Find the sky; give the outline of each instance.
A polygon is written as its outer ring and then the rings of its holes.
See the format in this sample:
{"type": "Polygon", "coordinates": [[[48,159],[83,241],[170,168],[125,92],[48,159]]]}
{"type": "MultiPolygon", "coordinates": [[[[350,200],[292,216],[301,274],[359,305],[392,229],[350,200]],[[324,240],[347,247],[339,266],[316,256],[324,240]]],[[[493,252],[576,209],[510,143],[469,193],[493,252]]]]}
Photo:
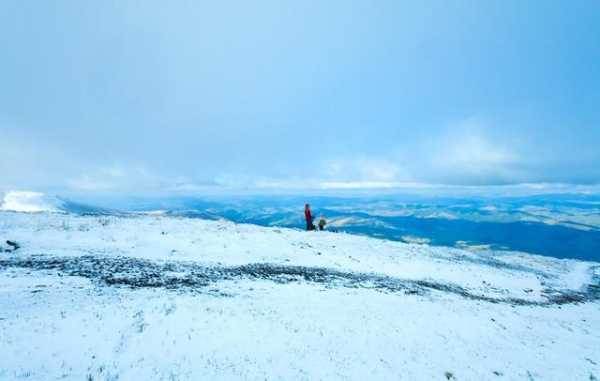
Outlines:
{"type": "Polygon", "coordinates": [[[0,4],[0,189],[61,190],[76,192],[144,192],[152,190],[191,192],[223,188],[282,189],[375,189],[442,184],[453,186],[490,186],[520,184],[559,184],[592,185],[600,182],[600,1],[584,1],[281,1],[38,1],[4,0],[0,4]]]}

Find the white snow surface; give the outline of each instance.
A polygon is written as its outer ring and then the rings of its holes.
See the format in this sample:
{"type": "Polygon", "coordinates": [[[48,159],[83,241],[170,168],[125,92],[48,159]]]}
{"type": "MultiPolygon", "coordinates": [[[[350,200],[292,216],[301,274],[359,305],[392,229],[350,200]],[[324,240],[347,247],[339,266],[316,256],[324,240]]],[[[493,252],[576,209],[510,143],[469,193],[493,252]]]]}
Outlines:
{"type": "Polygon", "coordinates": [[[317,267],[353,274],[374,274],[404,281],[428,282],[459,287],[471,297],[438,289],[416,294],[365,286],[349,287],[301,279],[285,282],[259,278],[224,278],[201,288],[130,287],[106,284],[97,279],[65,274],[55,269],[44,270],[0,265],[0,380],[233,380],[338,380],[600,380],[600,302],[593,300],[577,303],[553,304],[548,297],[548,290],[583,292],[600,276],[599,263],[557,259],[512,252],[474,253],[457,249],[402,243],[338,233],[313,232],[155,215],[141,215],[129,217],[0,212],[0,242],[17,241],[21,247],[12,253],[0,252],[0,258],[81,258],[85,256],[142,258],[158,263],[172,262],[221,267],[260,263],[287,266],[317,267]]]}
{"type": "Polygon", "coordinates": [[[62,202],[54,197],[45,195],[44,193],[28,191],[8,191],[0,199],[0,210],[5,211],[28,212],[28,213],[37,212],[60,212],[61,210],[62,202]]]}

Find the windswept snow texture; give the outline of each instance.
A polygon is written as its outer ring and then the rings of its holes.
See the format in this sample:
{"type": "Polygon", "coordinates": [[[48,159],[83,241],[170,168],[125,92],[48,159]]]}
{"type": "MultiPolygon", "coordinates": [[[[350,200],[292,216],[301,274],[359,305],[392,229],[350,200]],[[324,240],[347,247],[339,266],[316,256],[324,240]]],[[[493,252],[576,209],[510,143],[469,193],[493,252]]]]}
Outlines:
{"type": "Polygon", "coordinates": [[[77,216],[68,214],[0,212],[0,243],[10,240],[21,244],[17,250],[0,254],[0,380],[188,380],[275,379],[418,380],[422,379],[491,380],[592,380],[600,378],[600,263],[556,259],[513,252],[473,252],[456,249],[404,243],[338,233],[313,232],[155,215],[125,216],[77,216]]]}

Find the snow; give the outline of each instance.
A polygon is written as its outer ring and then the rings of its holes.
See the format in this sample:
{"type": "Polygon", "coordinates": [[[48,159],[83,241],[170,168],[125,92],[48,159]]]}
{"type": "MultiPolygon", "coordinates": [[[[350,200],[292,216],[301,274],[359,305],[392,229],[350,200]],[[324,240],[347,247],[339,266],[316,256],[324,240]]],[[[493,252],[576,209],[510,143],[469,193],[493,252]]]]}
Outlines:
{"type": "Polygon", "coordinates": [[[61,201],[55,198],[51,197],[39,192],[23,191],[10,191],[5,194],[2,201],[0,203],[0,211],[33,212],[60,212],[61,201]]]}
{"type": "MultiPolygon", "coordinates": [[[[0,253],[0,379],[136,380],[259,379],[347,379],[352,380],[425,379],[490,380],[494,379],[587,380],[600,377],[600,302],[590,296],[577,303],[557,302],[548,295],[584,295],[600,274],[599,263],[563,260],[511,252],[470,252],[458,249],[388,241],[339,233],[305,231],[172,217],[157,214],[122,217],[39,213],[35,214],[0,212],[0,239],[17,241],[22,247],[13,253],[0,253]],[[217,269],[256,264],[286,268],[325,269],[333,274],[331,280],[276,276],[224,276],[199,287],[131,287],[107,284],[106,278],[78,276],[53,267],[28,268],[20,260],[76,261],[91,257],[103,259],[134,258],[159,264],[180,264],[161,276],[185,280],[199,271],[197,265],[217,269]],[[391,279],[420,292],[407,292],[378,286],[372,279],[391,279]],[[354,283],[344,279],[360,273],[367,281],[354,283]]],[[[140,276],[145,270],[141,267],[124,276],[140,276]]]]}

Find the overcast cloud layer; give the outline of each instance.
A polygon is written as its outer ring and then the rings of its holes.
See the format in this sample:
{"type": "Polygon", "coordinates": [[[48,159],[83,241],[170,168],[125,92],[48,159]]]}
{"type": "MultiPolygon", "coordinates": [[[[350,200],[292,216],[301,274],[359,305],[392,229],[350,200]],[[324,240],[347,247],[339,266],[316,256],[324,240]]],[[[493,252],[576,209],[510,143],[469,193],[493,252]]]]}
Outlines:
{"type": "Polygon", "coordinates": [[[307,188],[394,187],[406,184],[492,185],[522,183],[600,184],[600,2],[594,1],[418,1],[304,1],[212,2],[190,1],[39,1],[3,0],[0,9],[0,189],[60,189],[82,191],[200,190],[206,187],[307,188]]]}

